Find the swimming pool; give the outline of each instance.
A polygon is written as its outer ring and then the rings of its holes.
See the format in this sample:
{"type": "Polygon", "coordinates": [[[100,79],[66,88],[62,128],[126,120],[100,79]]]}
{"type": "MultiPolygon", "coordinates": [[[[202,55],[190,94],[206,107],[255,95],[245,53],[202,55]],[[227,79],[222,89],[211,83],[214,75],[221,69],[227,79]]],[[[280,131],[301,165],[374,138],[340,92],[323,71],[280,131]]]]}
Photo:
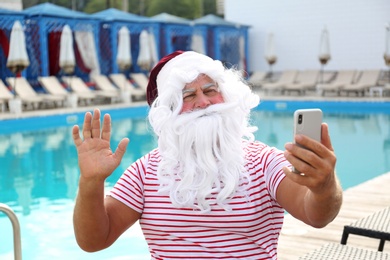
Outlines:
{"type": "MultiPolygon", "coordinates": [[[[71,126],[76,123],[80,125],[84,112],[49,117],[29,118],[0,123],[0,202],[6,203],[17,213],[21,226],[23,255],[24,259],[94,259],[149,259],[149,254],[142,233],[137,225],[122,236],[111,248],[92,254],[83,252],[76,244],[73,233],[72,216],[75,195],[77,191],[78,172],[76,152],[71,139],[71,126]]],[[[390,170],[390,110],[381,106],[366,106],[357,113],[356,108],[352,109],[327,103],[300,104],[280,102],[264,103],[252,114],[253,123],[259,127],[256,138],[282,149],[285,142],[292,141],[292,113],[296,108],[321,107],[324,112],[324,119],[329,125],[333,143],[338,158],[337,171],[344,189],[354,186],[390,170]]],[[[122,163],[114,173],[107,180],[106,186],[108,190],[129,164],[155,146],[155,140],[148,127],[145,119],[146,107],[107,111],[113,115],[113,125],[112,147],[116,145],[123,137],[128,136],[131,141],[122,163]]],[[[0,214],[0,259],[12,259],[12,228],[9,219],[0,214]]]]}

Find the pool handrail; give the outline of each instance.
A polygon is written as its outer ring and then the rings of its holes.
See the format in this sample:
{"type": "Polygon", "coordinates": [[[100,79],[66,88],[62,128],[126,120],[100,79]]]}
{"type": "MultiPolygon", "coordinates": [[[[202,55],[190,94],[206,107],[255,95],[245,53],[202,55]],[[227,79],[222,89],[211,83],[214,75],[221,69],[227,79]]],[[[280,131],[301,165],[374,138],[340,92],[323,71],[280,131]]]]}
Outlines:
{"type": "Polygon", "coordinates": [[[14,252],[14,259],[16,260],[20,260],[22,259],[21,242],[21,236],[20,225],[17,217],[13,210],[7,205],[3,203],[0,203],[0,211],[4,212],[8,217],[10,220],[12,224],[13,230],[14,252]]]}

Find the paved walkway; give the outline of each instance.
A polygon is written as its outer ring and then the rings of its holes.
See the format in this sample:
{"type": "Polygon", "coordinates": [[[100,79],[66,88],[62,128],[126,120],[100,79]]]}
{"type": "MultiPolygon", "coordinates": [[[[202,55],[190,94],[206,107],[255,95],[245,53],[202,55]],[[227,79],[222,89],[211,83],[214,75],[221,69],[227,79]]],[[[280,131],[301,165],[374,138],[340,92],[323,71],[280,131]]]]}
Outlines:
{"type": "MultiPolygon", "coordinates": [[[[340,243],[344,225],[348,225],[357,220],[390,206],[390,172],[389,172],[344,191],[343,204],[340,212],[333,222],[326,227],[321,229],[315,229],[295,219],[290,215],[286,216],[279,241],[278,256],[278,260],[293,260],[326,244],[331,242],[340,243]]],[[[350,235],[347,241],[347,245],[361,248],[365,248],[376,251],[379,244],[379,240],[355,235],[350,235]]],[[[385,243],[384,252],[390,253],[390,243],[385,243]]]]}

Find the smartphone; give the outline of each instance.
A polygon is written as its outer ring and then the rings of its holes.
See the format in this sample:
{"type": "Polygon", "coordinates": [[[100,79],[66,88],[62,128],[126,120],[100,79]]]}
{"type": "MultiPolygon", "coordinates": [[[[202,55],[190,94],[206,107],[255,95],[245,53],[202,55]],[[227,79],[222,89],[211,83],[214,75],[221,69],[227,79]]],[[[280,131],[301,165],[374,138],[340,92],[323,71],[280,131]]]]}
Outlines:
{"type": "MultiPolygon", "coordinates": [[[[299,134],[307,136],[319,142],[321,141],[321,131],[322,117],[322,113],[321,109],[316,108],[314,109],[299,109],[294,112],[294,135],[299,134]]],[[[298,170],[293,167],[293,172],[300,173],[298,170]]],[[[307,148],[302,146],[300,147],[307,148]]],[[[295,144],[295,139],[294,142],[295,144]]]]}

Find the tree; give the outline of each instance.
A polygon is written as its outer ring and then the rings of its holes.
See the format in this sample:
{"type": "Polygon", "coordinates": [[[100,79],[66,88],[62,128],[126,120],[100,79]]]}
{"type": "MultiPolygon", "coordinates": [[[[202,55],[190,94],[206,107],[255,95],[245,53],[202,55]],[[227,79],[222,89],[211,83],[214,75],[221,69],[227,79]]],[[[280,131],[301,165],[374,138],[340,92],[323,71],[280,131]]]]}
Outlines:
{"type": "MultiPolygon", "coordinates": [[[[24,9],[40,4],[48,2],[53,4],[71,9],[72,9],[72,1],[66,0],[22,0],[23,6],[24,9]]],[[[83,11],[83,10],[85,6],[90,0],[76,0],[75,10],[79,11],[83,11]]],[[[96,0],[91,0],[94,1],[96,0]]]]}
{"type": "Polygon", "coordinates": [[[157,0],[150,0],[147,8],[146,16],[153,16],[164,12],[173,15],[178,16],[189,19],[193,19],[195,17],[199,17],[200,11],[200,5],[201,1],[197,0],[163,0],[165,1],[157,0]]]}
{"type": "Polygon", "coordinates": [[[121,10],[122,10],[122,0],[89,0],[88,2],[83,9],[84,12],[87,13],[94,13],[110,8],[115,8],[121,10]]]}
{"type": "Polygon", "coordinates": [[[217,7],[216,0],[203,0],[203,7],[204,13],[203,11],[203,16],[209,14],[217,14],[217,7]]]}
{"type": "MultiPolygon", "coordinates": [[[[208,14],[216,14],[216,0],[127,0],[128,8],[128,12],[144,16],[153,16],[164,12],[181,17],[189,19],[195,19],[208,14]]],[[[122,10],[123,0],[75,0],[75,10],[87,13],[94,13],[110,8],[114,8],[122,10]]],[[[72,9],[72,1],[68,0],[23,0],[23,7],[26,8],[43,3],[48,2],[71,9],[72,9]]]]}

